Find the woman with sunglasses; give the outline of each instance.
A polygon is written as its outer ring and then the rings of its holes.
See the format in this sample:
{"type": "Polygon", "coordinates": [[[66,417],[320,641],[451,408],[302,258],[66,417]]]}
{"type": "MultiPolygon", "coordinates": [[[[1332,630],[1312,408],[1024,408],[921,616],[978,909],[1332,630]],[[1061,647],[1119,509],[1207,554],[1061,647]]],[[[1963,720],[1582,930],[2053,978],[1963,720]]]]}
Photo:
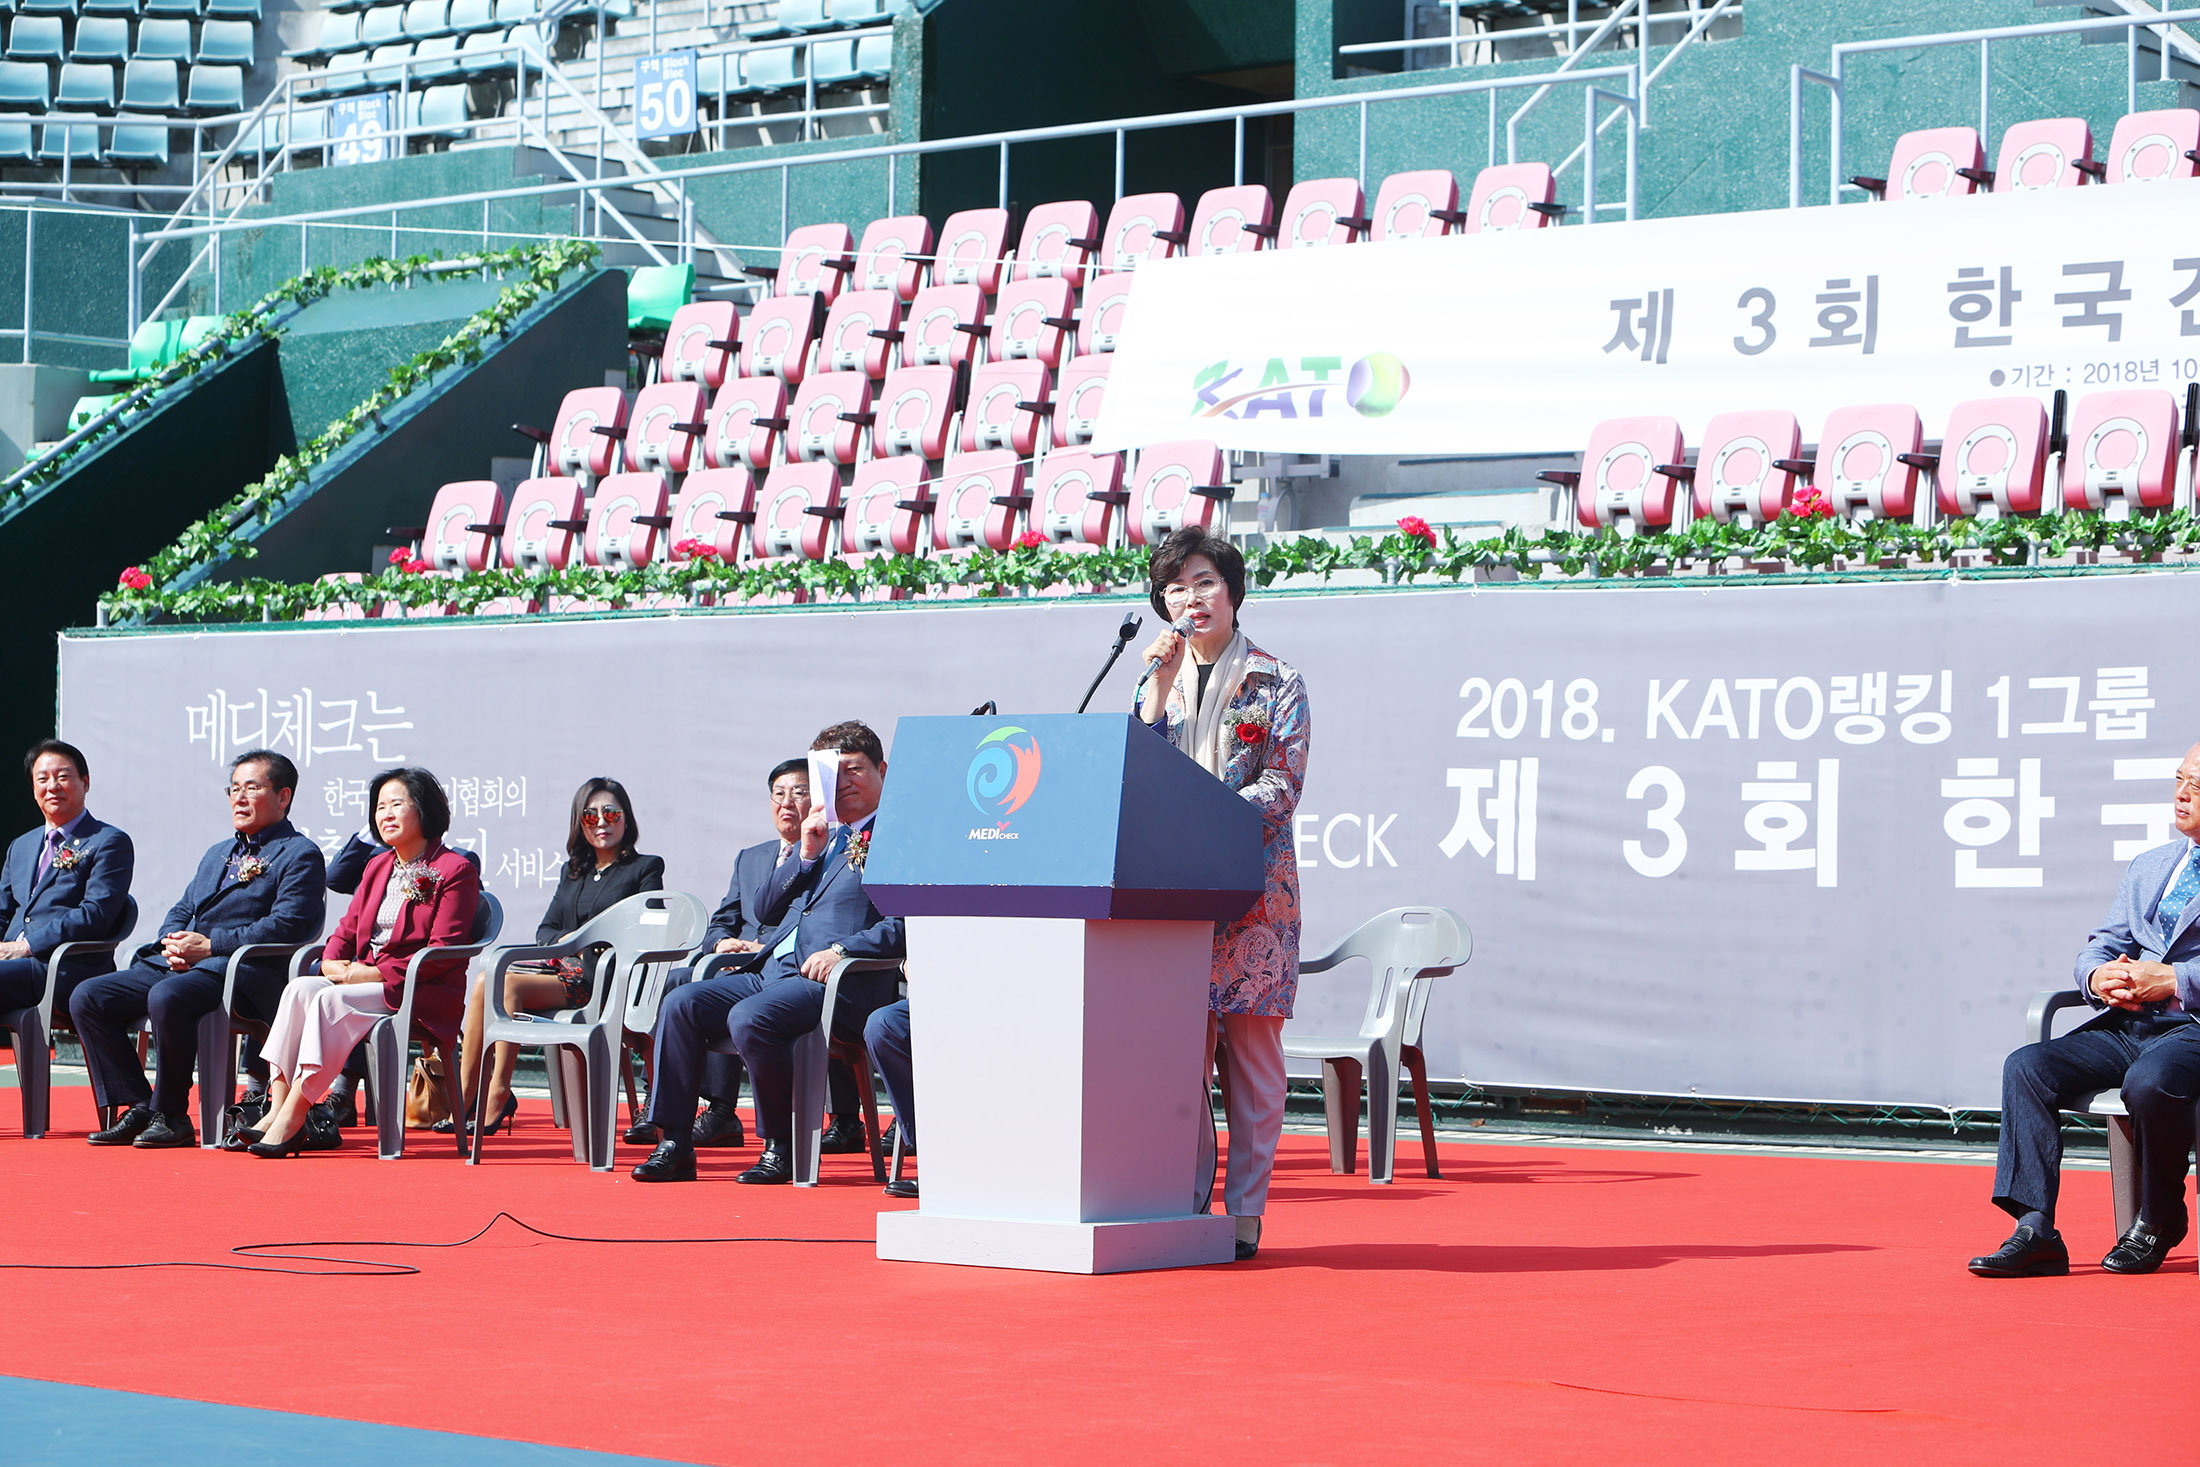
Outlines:
{"type": "MultiPolygon", "coordinates": [[[[639,893],[663,889],[664,863],[662,857],[637,853],[638,828],[627,792],[617,780],[595,776],[584,783],[574,797],[567,845],[568,861],[533,941],[540,946],[559,942],[604,911],[639,893]]],[[[578,957],[550,964],[516,966],[505,974],[505,1000],[507,1012],[578,1007],[588,1002],[587,965],[578,957]]],[[[465,1095],[471,1097],[482,1078],[481,1043],[485,1003],[482,980],[487,968],[485,958],[475,959],[461,1050],[461,1071],[465,1095]]],[[[493,1135],[517,1110],[510,1084],[518,1047],[500,1043],[489,1066],[486,1133],[493,1135]]],[[[452,1123],[442,1122],[436,1129],[448,1131],[452,1123]]]]}

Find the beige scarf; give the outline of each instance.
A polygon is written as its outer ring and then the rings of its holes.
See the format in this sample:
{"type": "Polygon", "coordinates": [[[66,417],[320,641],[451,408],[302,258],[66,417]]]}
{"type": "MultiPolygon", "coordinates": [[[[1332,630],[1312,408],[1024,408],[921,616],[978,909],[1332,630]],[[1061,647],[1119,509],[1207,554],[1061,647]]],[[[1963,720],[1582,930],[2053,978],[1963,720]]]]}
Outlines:
{"type": "Polygon", "coordinates": [[[1238,692],[1247,670],[1249,645],[1241,629],[1236,631],[1212,667],[1204,701],[1198,701],[1198,671],[1188,652],[1176,675],[1175,690],[1185,708],[1193,710],[1191,716],[1176,728],[1173,737],[1177,747],[1220,779],[1236,744],[1234,729],[1225,730],[1225,713],[1238,692]]]}

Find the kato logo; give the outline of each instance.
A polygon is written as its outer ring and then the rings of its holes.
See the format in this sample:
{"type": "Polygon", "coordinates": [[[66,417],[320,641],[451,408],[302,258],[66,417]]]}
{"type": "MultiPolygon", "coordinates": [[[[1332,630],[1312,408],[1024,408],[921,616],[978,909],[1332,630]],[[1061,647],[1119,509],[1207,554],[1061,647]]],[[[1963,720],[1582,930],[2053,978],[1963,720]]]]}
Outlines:
{"type": "Polygon", "coordinates": [[[1361,357],[1347,368],[1342,356],[1306,356],[1298,359],[1296,375],[1283,357],[1271,357],[1260,367],[1225,359],[1196,372],[1192,386],[1196,395],[1193,417],[1249,420],[1268,413],[1282,419],[1323,418],[1338,399],[1365,418],[1385,417],[1397,408],[1411,385],[1408,369],[1396,355],[1378,352],[1361,357]]]}
{"type": "Polygon", "coordinates": [[[965,789],[974,807],[994,823],[970,830],[969,840],[1018,839],[1008,831],[1009,819],[1029,801],[1041,776],[1041,751],[1035,736],[1019,726],[1009,725],[996,729],[981,739],[968,770],[965,789]]]}

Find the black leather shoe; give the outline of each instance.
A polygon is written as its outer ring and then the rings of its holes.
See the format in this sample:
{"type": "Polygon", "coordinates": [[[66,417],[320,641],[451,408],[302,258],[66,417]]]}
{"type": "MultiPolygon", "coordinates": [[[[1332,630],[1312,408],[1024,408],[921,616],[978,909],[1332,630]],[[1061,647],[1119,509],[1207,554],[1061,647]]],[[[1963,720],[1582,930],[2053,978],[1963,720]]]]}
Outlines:
{"type": "Polygon", "coordinates": [[[192,1121],[186,1116],[159,1114],[133,1139],[132,1144],[139,1149],[168,1149],[196,1147],[197,1137],[192,1121]]]}
{"type": "Polygon", "coordinates": [[[650,1157],[632,1169],[631,1176],[641,1182],[661,1182],[694,1181],[697,1177],[696,1159],[693,1148],[674,1141],[663,1141],[658,1144],[650,1157]]]}
{"type": "Polygon", "coordinates": [[[2041,1238],[2030,1226],[2021,1226],[1992,1254],[1971,1259],[1967,1266],[1975,1276],[1990,1278],[2062,1276],[2069,1273],[2069,1259],[2066,1246],[2058,1232],[2041,1238]]]}
{"type": "Polygon", "coordinates": [[[868,1151],[868,1143],[864,1127],[859,1119],[837,1118],[820,1136],[820,1154],[852,1154],[868,1151]]]}
{"type": "Polygon", "coordinates": [[[900,1179],[889,1181],[883,1189],[886,1195],[896,1198],[913,1200],[920,1198],[917,1179],[904,1177],[900,1179]]]}
{"type": "Polygon", "coordinates": [[[732,1106],[714,1102],[697,1115],[693,1125],[692,1140],[696,1147],[710,1146],[738,1148],[746,1145],[745,1129],[737,1110],[732,1106]]]}
{"type": "Polygon", "coordinates": [[[338,1127],[355,1127],[360,1123],[354,1092],[332,1092],[325,1102],[338,1127]]]}
{"type": "Polygon", "coordinates": [[[660,1129],[655,1125],[646,1121],[637,1121],[624,1132],[621,1138],[622,1144],[638,1146],[655,1146],[662,1140],[660,1129]]]}
{"type": "Polygon", "coordinates": [[[769,1185],[790,1184],[793,1179],[792,1167],[782,1143],[768,1141],[762,1156],[756,1164],[739,1175],[736,1180],[740,1183],[754,1185],[769,1185]]]}
{"type": "Polygon", "coordinates": [[[1234,1262],[1248,1261],[1256,1257],[1258,1250],[1258,1243],[1240,1239],[1235,1242],[1234,1262]]]}
{"type": "Polygon", "coordinates": [[[2142,1218],[2132,1226],[2102,1260],[2102,1267],[2107,1271],[2120,1274],[2149,1274],[2159,1269],[2171,1249],[2183,1240],[2182,1231],[2174,1235],[2157,1232],[2142,1218]]]}
{"type": "Polygon", "coordinates": [[[87,1138],[90,1144],[104,1146],[129,1145],[154,1123],[157,1114],[147,1105],[133,1105],[124,1111],[113,1126],[91,1133],[87,1138]]]}
{"type": "MultiPolygon", "coordinates": [[[[881,1132],[881,1155],[889,1157],[893,1155],[898,1128],[898,1121],[889,1121],[881,1132]]],[[[902,1142],[902,1155],[907,1156],[915,1156],[918,1150],[914,1141],[904,1138],[902,1142]]]]}

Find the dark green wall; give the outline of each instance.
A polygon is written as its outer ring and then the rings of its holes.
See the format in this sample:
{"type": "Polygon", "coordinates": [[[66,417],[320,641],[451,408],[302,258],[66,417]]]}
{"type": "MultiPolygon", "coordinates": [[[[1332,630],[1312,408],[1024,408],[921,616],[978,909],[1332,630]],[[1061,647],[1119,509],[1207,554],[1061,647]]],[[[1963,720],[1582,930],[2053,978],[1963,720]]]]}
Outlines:
{"type": "MultiPolygon", "coordinates": [[[[48,364],[96,368],[121,366],[127,357],[123,346],[89,346],[34,333],[55,332],[128,341],[126,270],[131,215],[116,212],[88,213],[13,205],[0,209],[0,328],[12,331],[22,328],[25,305],[25,231],[28,226],[32,240],[31,269],[33,342],[29,360],[48,364]]],[[[0,360],[24,361],[20,337],[0,338],[0,360]]],[[[153,227],[141,218],[140,228],[153,227]]]]}

